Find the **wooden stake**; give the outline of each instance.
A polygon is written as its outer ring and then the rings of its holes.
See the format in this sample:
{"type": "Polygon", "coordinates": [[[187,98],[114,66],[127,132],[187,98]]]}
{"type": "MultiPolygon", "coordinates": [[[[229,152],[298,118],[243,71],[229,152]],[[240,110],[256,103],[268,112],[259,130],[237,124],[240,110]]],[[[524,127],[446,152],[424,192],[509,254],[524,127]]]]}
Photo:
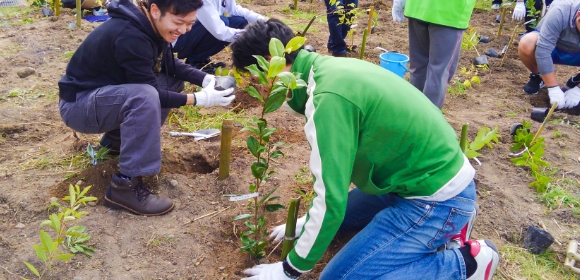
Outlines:
{"type": "Polygon", "coordinates": [[[512,33],[509,41],[507,47],[506,51],[503,54],[502,59],[499,66],[502,67],[503,64],[511,45],[513,42],[513,40],[520,24],[516,24],[516,25],[512,33]]]}
{"type": "Polygon", "coordinates": [[[232,119],[224,119],[222,124],[221,141],[220,151],[219,172],[218,179],[223,180],[229,177],[230,164],[231,148],[233,121],[232,119]]]}
{"type": "Polygon", "coordinates": [[[54,3],[55,16],[60,16],[60,8],[61,4],[60,0],[55,0],[54,3]]]}
{"type": "Polygon", "coordinates": [[[318,17],[316,15],[314,16],[313,17],[305,28],[301,35],[303,37],[304,37],[306,33],[315,19],[318,17]]]}
{"type": "Polygon", "coordinates": [[[496,37],[499,37],[501,34],[504,22],[505,22],[505,18],[507,10],[506,5],[502,5],[502,10],[500,22],[499,29],[496,37]]]}
{"type": "Polygon", "coordinates": [[[292,249],[294,247],[294,243],[296,234],[296,224],[298,217],[299,206],[300,202],[300,198],[294,198],[290,200],[286,225],[285,236],[283,242],[282,252],[281,256],[281,260],[284,260],[288,254],[292,249]]]}
{"type": "Polygon", "coordinates": [[[550,109],[547,115],[542,123],[540,127],[534,136],[534,137],[530,143],[530,147],[532,147],[539,136],[543,130],[546,124],[551,117],[558,104],[559,103],[555,102],[550,109]]]}
{"type": "Polygon", "coordinates": [[[82,5],[81,0],[76,0],[76,27],[79,28],[81,27],[82,12],[81,5],[82,5]]]}

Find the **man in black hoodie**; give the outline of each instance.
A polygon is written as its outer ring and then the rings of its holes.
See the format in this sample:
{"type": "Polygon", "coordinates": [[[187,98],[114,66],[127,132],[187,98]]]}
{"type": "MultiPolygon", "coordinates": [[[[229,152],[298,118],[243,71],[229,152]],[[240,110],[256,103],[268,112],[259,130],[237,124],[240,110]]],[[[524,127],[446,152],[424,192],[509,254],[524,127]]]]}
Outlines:
{"type": "Polygon", "coordinates": [[[113,0],[108,7],[109,14],[112,18],[95,29],[78,48],[68,65],[65,74],[59,82],[59,106],[62,119],[70,128],[83,133],[106,133],[101,140],[101,145],[120,151],[119,165],[120,173],[113,174],[104,199],[110,207],[126,209],[137,214],[151,216],[164,214],[172,210],[174,205],[171,199],[153,194],[142,180],[142,176],[160,173],[161,160],[160,129],[171,109],[185,105],[210,106],[226,106],[234,99],[233,88],[220,91],[214,89],[215,77],[202,72],[180,61],[173,56],[170,43],[175,42],[179,36],[189,31],[196,18],[196,10],[202,6],[202,0],[151,0],[134,4],[128,0],[113,0]],[[193,94],[180,94],[184,81],[203,86],[202,90],[193,94]]]}

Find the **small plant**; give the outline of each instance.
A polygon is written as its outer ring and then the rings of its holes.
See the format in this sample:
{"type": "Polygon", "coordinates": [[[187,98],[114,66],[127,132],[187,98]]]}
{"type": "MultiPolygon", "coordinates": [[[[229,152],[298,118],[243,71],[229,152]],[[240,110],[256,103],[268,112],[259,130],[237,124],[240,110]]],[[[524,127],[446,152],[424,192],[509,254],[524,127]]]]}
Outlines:
{"type": "Polygon", "coordinates": [[[476,48],[478,44],[480,39],[480,35],[476,32],[476,28],[470,27],[469,27],[464,31],[461,43],[461,50],[476,50],[479,56],[479,53],[476,48]]]}
{"type": "Polygon", "coordinates": [[[68,262],[74,255],[74,253],[80,252],[90,257],[89,251],[94,251],[94,248],[83,244],[91,238],[85,231],[85,227],[76,225],[69,227],[70,223],[77,220],[80,220],[82,216],[89,213],[85,211],[76,211],[82,206],[86,206],[86,202],[97,201],[96,197],[85,196],[91,187],[89,186],[85,188],[81,191],[78,185],[75,186],[69,185],[69,196],[64,197],[63,200],[71,202],[69,207],[62,206],[56,201],[51,201],[50,208],[58,208],[61,212],[51,214],[48,220],[44,220],[40,225],[50,227],[54,232],[55,236],[54,240],[45,230],[40,230],[40,238],[41,244],[33,244],[36,255],[43,263],[43,267],[40,272],[35,266],[27,262],[23,263],[40,279],[42,279],[50,274],[54,262],[58,260],[68,262]],[[58,249],[61,244],[73,253],[73,254],[63,252],[58,249]]]}
{"type": "Polygon", "coordinates": [[[552,179],[541,171],[540,167],[549,167],[548,163],[542,159],[544,152],[543,148],[545,145],[543,137],[538,137],[534,142],[534,134],[530,132],[531,123],[524,120],[522,120],[522,127],[517,129],[514,138],[515,143],[510,149],[512,152],[524,149],[520,155],[511,159],[512,162],[517,166],[525,166],[529,168],[533,177],[536,178],[534,182],[530,183],[530,186],[535,188],[538,193],[545,193],[551,180],[552,179]]]}
{"type": "Polygon", "coordinates": [[[310,191],[306,192],[301,189],[302,188],[296,187],[295,188],[295,189],[300,195],[304,202],[303,206],[305,210],[308,210],[309,205],[310,207],[311,202],[316,196],[314,189],[310,189],[310,191]]]}
{"type": "Polygon", "coordinates": [[[107,160],[108,159],[112,158],[109,154],[110,150],[104,147],[101,147],[97,152],[96,148],[98,147],[88,144],[87,147],[87,153],[91,159],[91,161],[92,165],[96,165],[98,162],[107,160]]]}
{"type": "Polygon", "coordinates": [[[247,139],[247,146],[251,153],[256,159],[251,166],[251,172],[256,181],[249,186],[250,193],[257,193],[249,207],[254,213],[235,216],[232,220],[246,220],[244,224],[249,229],[242,233],[240,237],[242,244],[240,250],[249,254],[256,259],[262,259],[266,253],[264,249],[268,242],[265,237],[267,229],[265,211],[273,212],[284,208],[284,206],[275,202],[281,197],[277,196],[270,197],[279,187],[275,188],[261,197],[258,197],[260,188],[275,171],[270,169],[270,161],[285,155],[277,148],[285,144],[281,142],[272,143],[269,138],[278,129],[269,127],[264,115],[275,111],[281,107],[287,96],[288,91],[307,85],[298,74],[283,71],[286,65],[285,54],[298,50],[304,43],[305,37],[293,37],[285,47],[280,40],[273,37],[269,43],[270,61],[261,56],[255,55],[258,65],[254,64],[245,68],[253,75],[257,77],[260,84],[268,87],[268,94],[263,97],[252,85],[245,89],[250,95],[260,101],[263,105],[260,118],[253,117],[251,123],[242,129],[252,133],[247,139]]]}
{"type": "Polygon", "coordinates": [[[530,29],[535,29],[541,18],[541,14],[542,12],[541,10],[537,10],[535,6],[535,1],[525,1],[526,8],[527,12],[527,16],[532,19],[531,20],[528,25],[530,29]]]}
{"type": "Polygon", "coordinates": [[[475,158],[481,155],[481,154],[477,152],[485,146],[490,147],[488,148],[493,149],[493,143],[497,144],[501,136],[497,133],[498,129],[497,125],[493,130],[483,125],[479,130],[474,140],[467,145],[464,152],[467,158],[475,158]]]}
{"type": "Polygon", "coordinates": [[[467,89],[472,89],[474,84],[478,85],[482,83],[478,75],[478,70],[472,64],[470,71],[465,67],[461,67],[459,75],[453,79],[450,83],[450,85],[447,90],[448,93],[455,94],[462,96],[464,96],[467,89]]]}

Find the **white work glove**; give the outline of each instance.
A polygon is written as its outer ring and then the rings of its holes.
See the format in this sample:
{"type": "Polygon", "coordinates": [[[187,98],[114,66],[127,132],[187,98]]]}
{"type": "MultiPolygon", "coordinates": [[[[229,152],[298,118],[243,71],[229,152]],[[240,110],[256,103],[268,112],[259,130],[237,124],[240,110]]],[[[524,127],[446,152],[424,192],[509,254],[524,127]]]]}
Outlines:
{"type": "Polygon", "coordinates": [[[570,89],[565,92],[565,103],[564,107],[569,109],[572,108],[577,107],[580,102],[580,88],[576,86],[576,87],[570,89]]]}
{"type": "Polygon", "coordinates": [[[557,108],[557,109],[561,109],[565,108],[565,98],[564,93],[559,86],[548,87],[548,93],[550,100],[550,104],[552,105],[556,102],[558,103],[557,108]]]}
{"type": "Polygon", "coordinates": [[[271,264],[262,264],[249,269],[244,270],[245,274],[252,277],[242,278],[242,280],[284,280],[293,279],[285,275],[282,262],[278,262],[271,264]]]}
{"type": "Polygon", "coordinates": [[[406,0],[393,0],[392,14],[393,20],[394,22],[398,22],[402,23],[405,22],[404,9],[406,2],[406,0]]]}
{"type": "Polygon", "coordinates": [[[261,15],[258,15],[257,18],[258,21],[262,21],[265,22],[269,20],[269,18],[265,16],[261,15]]]}
{"type": "Polygon", "coordinates": [[[500,4],[492,4],[491,9],[494,10],[499,10],[500,8],[500,4]]]}
{"type": "MultiPolygon", "coordinates": [[[[282,240],[285,236],[286,224],[284,224],[275,227],[269,237],[274,239],[274,241],[278,242],[282,240]]],[[[299,236],[302,231],[304,225],[306,221],[306,216],[304,216],[298,219],[297,218],[296,227],[295,238],[299,236]]]]}
{"type": "Polygon", "coordinates": [[[235,95],[227,96],[233,93],[234,89],[233,87],[228,89],[219,91],[219,90],[214,89],[215,83],[215,78],[210,80],[206,86],[200,91],[194,93],[197,106],[211,107],[212,106],[228,106],[235,97],[235,95]]]}
{"type": "Polygon", "coordinates": [[[519,21],[524,19],[525,18],[526,10],[524,2],[516,2],[516,5],[513,12],[513,19],[519,21]]]}
{"type": "Polygon", "coordinates": [[[214,85],[215,83],[215,76],[210,74],[207,74],[204,78],[202,82],[202,88],[208,87],[207,86],[213,79],[214,81],[214,85]]]}

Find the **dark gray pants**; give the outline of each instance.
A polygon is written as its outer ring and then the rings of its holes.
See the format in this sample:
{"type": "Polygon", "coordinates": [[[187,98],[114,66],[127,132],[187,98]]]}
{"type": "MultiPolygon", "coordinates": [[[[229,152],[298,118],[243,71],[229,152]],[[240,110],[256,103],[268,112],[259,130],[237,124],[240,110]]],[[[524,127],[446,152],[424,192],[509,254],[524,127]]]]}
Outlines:
{"type": "Polygon", "coordinates": [[[448,84],[451,80],[456,70],[458,62],[463,30],[432,24],[409,18],[409,31],[410,83],[423,92],[437,107],[441,108],[444,103],[448,84]]]}
{"type": "MultiPolygon", "coordinates": [[[[167,108],[161,108],[158,91],[154,87],[144,84],[124,84],[122,85],[110,85],[92,90],[88,90],[77,93],[77,100],[73,102],[60,101],[59,104],[61,117],[67,126],[79,132],[90,134],[105,133],[120,129],[121,141],[119,163],[121,173],[130,177],[150,175],[159,173],[161,164],[161,139],[160,130],[171,109],[167,108]]],[[[166,88],[180,93],[183,89],[183,82],[171,77],[160,74],[158,78],[159,89],[166,88]]]]}

